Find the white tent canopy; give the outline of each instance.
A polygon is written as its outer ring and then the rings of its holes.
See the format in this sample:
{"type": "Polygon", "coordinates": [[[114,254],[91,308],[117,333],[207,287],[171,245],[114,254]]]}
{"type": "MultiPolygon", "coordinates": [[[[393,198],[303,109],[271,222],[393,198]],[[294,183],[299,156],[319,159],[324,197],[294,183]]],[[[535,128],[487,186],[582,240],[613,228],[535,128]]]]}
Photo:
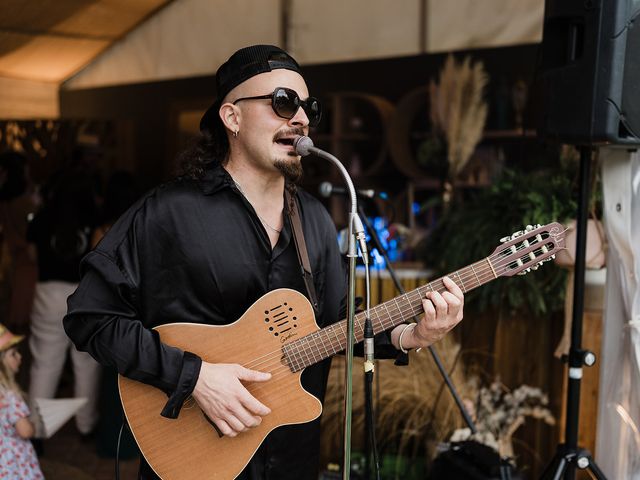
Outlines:
{"type": "Polygon", "coordinates": [[[26,2],[22,0],[0,0],[0,118],[52,118],[58,116],[58,91],[60,83],[88,64],[102,52],[166,4],[170,0],[95,0],[79,2],[75,0],[40,0],[36,2],[26,2]]]}
{"type": "Polygon", "coordinates": [[[31,4],[16,0],[4,0],[0,7],[0,42],[0,85],[3,91],[0,104],[0,118],[54,117],[58,115],[57,90],[61,84],[68,89],[84,88],[172,79],[214,74],[218,66],[237,48],[253,43],[269,43],[286,47],[303,64],[311,64],[416,55],[424,53],[536,43],[542,39],[544,0],[402,0],[324,0],[237,0],[233,1],[193,0],[140,0],[133,2],[118,0],[96,0],[82,5],[66,0],[38,2],[37,8],[26,8],[31,4]],[[37,103],[30,100],[35,95],[40,99],[37,103]]]}
{"type": "Polygon", "coordinates": [[[544,4],[543,0],[482,0],[406,0],[401,3],[393,0],[326,0],[322,2],[311,0],[237,0],[233,2],[213,2],[206,0],[179,0],[174,2],[104,54],[72,79],[66,82],[64,88],[81,88],[210,74],[236,49],[254,43],[281,44],[282,37],[287,39],[287,48],[301,64],[308,64],[415,55],[422,53],[532,43],[541,41],[544,4]]]}

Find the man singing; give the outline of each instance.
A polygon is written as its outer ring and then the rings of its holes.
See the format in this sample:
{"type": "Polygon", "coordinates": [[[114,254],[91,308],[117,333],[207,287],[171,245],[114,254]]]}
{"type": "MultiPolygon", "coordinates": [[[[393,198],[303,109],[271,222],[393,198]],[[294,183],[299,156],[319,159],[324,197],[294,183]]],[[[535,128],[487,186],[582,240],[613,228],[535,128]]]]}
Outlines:
{"type": "MultiPolygon", "coordinates": [[[[244,386],[252,382],[270,382],[270,374],[230,363],[209,364],[194,354],[162,343],[152,327],[166,323],[185,322],[224,325],[234,322],[262,295],[277,288],[291,288],[308,295],[292,235],[291,205],[285,201],[285,189],[297,200],[317,297],[316,321],[321,328],[338,320],[346,298],[346,275],[332,220],[320,202],[295,186],[301,175],[301,160],[291,143],[296,135],[305,135],[321,118],[320,101],[310,96],[299,66],[289,54],[275,46],[259,45],[239,49],[216,71],[217,100],[202,117],[200,142],[184,155],[186,174],[151,191],[126,212],[91,253],[84,258],[80,286],[69,299],[65,327],[76,346],[126,377],[158,387],[169,396],[161,415],[176,418],[185,399],[191,395],[221,433],[232,438],[259,425],[272,406],[255,399],[244,386]]],[[[320,419],[305,424],[282,426],[269,434],[238,479],[317,479],[320,419]]],[[[386,353],[428,346],[441,338],[462,319],[463,293],[450,279],[444,279],[448,291],[428,293],[423,302],[425,314],[417,324],[398,326],[377,341],[387,344],[386,353]]],[[[302,387],[323,401],[330,361],[326,360],[307,368],[302,375],[302,387]]],[[[142,458],[139,478],[157,478],[142,458]]]]}

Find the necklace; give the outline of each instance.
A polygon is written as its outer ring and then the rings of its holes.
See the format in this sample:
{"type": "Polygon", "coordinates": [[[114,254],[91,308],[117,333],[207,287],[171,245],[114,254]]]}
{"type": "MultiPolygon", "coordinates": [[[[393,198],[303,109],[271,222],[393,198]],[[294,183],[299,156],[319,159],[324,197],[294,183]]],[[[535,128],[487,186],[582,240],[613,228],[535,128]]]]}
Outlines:
{"type": "MultiPolygon", "coordinates": [[[[261,222],[264,226],[276,233],[279,234],[281,233],[282,229],[278,229],[270,225],[264,218],[260,216],[254,208],[254,211],[261,222]]],[[[246,198],[247,198],[241,186],[234,179],[234,183],[242,195],[246,198]]]]}
{"type": "Polygon", "coordinates": [[[269,224],[259,215],[258,215],[256,211],[256,214],[263,224],[264,225],[276,233],[280,234],[282,230],[282,229],[279,230],[273,227],[269,224]]]}

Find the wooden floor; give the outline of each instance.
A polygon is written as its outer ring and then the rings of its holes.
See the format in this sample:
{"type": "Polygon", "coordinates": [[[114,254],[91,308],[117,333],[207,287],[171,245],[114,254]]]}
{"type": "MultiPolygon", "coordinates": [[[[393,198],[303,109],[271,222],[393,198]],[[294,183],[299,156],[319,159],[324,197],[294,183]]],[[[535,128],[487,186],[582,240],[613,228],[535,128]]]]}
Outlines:
{"type": "MultiPolygon", "coordinates": [[[[114,480],[115,476],[115,460],[111,458],[102,458],[97,454],[96,439],[84,439],[79,435],[72,420],[52,437],[44,442],[44,451],[40,459],[42,469],[47,480],[114,480]]],[[[138,459],[120,460],[120,480],[137,480],[138,464],[138,459]]]]}

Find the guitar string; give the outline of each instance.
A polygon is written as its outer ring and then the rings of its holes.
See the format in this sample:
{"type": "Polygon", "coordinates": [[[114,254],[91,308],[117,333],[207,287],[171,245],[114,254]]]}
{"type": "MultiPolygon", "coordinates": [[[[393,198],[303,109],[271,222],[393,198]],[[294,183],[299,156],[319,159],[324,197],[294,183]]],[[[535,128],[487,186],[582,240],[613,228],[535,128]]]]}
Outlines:
{"type": "MultiPolygon", "coordinates": [[[[279,369],[291,370],[291,366],[296,368],[308,366],[344,349],[343,344],[346,344],[346,335],[341,324],[333,324],[335,336],[335,326],[338,325],[340,332],[337,332],[345,339],[341,339],[336,335],[338,342],[337,348],[332,338],[329,343],[332,351],[330,354],[326,342],[317,331],[303,337],[300,341],[304,341],[307,345],[299,345],[303,349],[292,352],[291,358],[295,363],[290,361],[290,366],[285,365],[279,362],[277,368],[271,373],[277,373],[279,369]],[[327,356],[323,356],[320,350],[321,345],[324,349],[327,356]],[[318,352],[320,358],[316,358],[314,350],[318,352]],[[320,344],[316,341],[320,339],[320,344]],[[310,344],[313,340],[313,345],[310,344]],[[303,364],[308,363],[308,365],[303,364]]],[[[270,362],[273,358],[270,354],[266,354],[261,358],[253,360],[245,366],[255,368],[270,362]]],[[[395,325],[396,315],[387,315],[385,321],[391,320],[391,324],[386,328],[380,317],[374,319],[380,323],[383,331],[395,325]]],[[[399,318],[405,318],[408,316],[401,311],[400,312],[399,318]]],[[[363,326],[359,320],[358,326],[361,331],[363,326]]],[[[417,311],[413,313],[417,314],[421,313],[419,307],[417,311]]],[[[412,302],[404,302],[409,304],[413,308],[412,302]]],[[[281,349],[277,354],[280,359],[281,349]]],[[[485,280],[488,276],[483,275],[485,280]]],[[[436,283],[436,280],[430,283],[436,283]]]]}
{"type": "MultiPolygon", "coordinates": [[[[318,331],[313,332],[301,339],[302,343],[298,349],[294,349],[289,355],[291,367],[288,366],[283,364],[280,360],[281,351],[277,352],[278,358],[278,363],[272,368],[274,358],[265,358],[257,362],[255,360],[245,366],[252,368],[271,371],[274,375],[278,374],[281,370],[290,372],[292,367],[297,369],[310,365],[330,356],[343,350],[346,343],[346,334],[343,325],[339,325],[331,331],[335,336],[335,340],[326,341],[328,333],[324,333],[324,340],[318,331]],[[325,350],[326,355],[323,355],[321,348],[325,350]]],[[[409,315],[395,314],[386,318],[386,322],[391,321],[389,327],[393,326],[397,318],[405,318],[409,315]]],[[[373,317],[373,320],[384,326],[380,330],[386,330],[381,317],[373,317]]],[[[362,331],[362,324],[359,320],[356,329],[362,331]]],[[[419,313],[419,310],[413,313],[419,313]]]]}
{"type": "MultiPolygon", "coordinates": [[[[442,277],[435,280],[404,295],[402,295],[393,300],[398,304],[398,298],[402,299],[403,297],[407,300],[401,300],[405,305],[403,306],[413,306],[416,300],[414,297],[418,294],[418,299],[422,299],[422,292],[418,293],[419,290],[423,290],[427,288],[427,285],[431,286],[432,291],[433,289],[433,284],[440,282],[441,287],[438,287],[438,292],[443,285],[442,277]]],[[[493,272],[490,267],[483,266],[482,269],[478,269],[473,273],[469,274],[465,272],[466,280],[468,281],[475,278],[479,282],[478,286],[479,286],[496,276],[493,272]],[[480,277],[482,277],[482,281],[479,281],[480,277]]],[[[279,360],[283,351],[281,349],[277,351],[267,353],[260,357],[254,359],[245,366],[247,368],[255,368],[271,360],[273,355],[277,355],[279,360]]],[[[380,317],[372,319],[379,322],[383,331],[394,326],[396,320],[399,318],[403,319],[411,315],[406,315],[400,309],[399,315],[393,314],[384,317],[391,320],[390,324],[386,326],[380,317]]],[[[318,345],[315,341],[319,338],[318,331],[314,331],[297,341],[304,341],[306,338],[308,344],[312,339],[315,344],[314,346],[319,352],[318,345]],[[308,338],[315,335],[314,339],[308,338]]],[[[311,357],[304,350],[301,352],[295,352],[299,354],[304,353],[307,357],[307,362],[314,363],[326,357],[322,357],[318,359],[313,354],[313,362],[311,357]]],[[[496,266],[499,269],[505,267],[514,262],[514,259],[507,262],[503,262],[503,264],[497,263],[496,266]]],[[[329,356],[334,353],[336,353],[341,350],[333,352],[330,355],[326,347],[326,342],[323,342],[322,346],[324,346],[328,357],[329,356]]],[[[338,322],[326,328],[340,326],[341,322],[338,322]]],[[[342,336],[345,336],[343,328],[340,327],[342,336]]],[[[333,340],[331,340],[330,344],[333,350],[334,349],[333,340]]],[[[503,254],[499,253],[491,256],[497,257],[503,254]]],[[[300,354],[299,360],[304,361],[304,358],[300,354]]],[[[357,326],[362,330],[362,325],[360,322],[357,326]]],[[[374,310],[376,310],[383,304],[379,304],[374,310]]],[[[419,307],[416,313],[417,314],[421,313],[419,307]]],[[[484,260],[482,260],[475,263],[484,263],[484,260]]],[[[462,278],[457,270],[458,278],[462,278]]],[[[528,247],[524,246],[518,250],[521,250],[528,247]]],[[[539,253],[538,251],[534,250],[533,253],[539,253]]],[[[464,284],[464,279],[460,282],[464,284]]],[[[283,368],[288,368],[285,364],[283,368]]],[[[441,290],[446,290],[446,287],[441,290]]],[[[283,363],[277,362],[281,365],[283,363]]],[[[503,271],[499,274],[502,275],[503,271]]],[[[470,267],[466,267],[468,270],[470,267]]],[[[346,343],[346,338],[344,340],[346,343]]]]}
{"type": "MultiPolygon", "coordinates": [[[[474,288],[484,283],[489,279],[495,276],[490,268],[486,266],[485,261],[482,260],[465,268],[463,272],[458,271],[449,275],[453,280],[457,274],[458,278],[458,282],[466,291],[466,285],[475,280],[479,283],[472,288],[474,288]],[[479,263],[478,268],[473,267],[479,263]],[[481,276],[483,280],[479,280],[481,276]]],[[[431,281],[427,286],[418,287],[417,291],[428,289],[430,286],[432,290],[434,290],[433,285],[439,282],[441,285],[438,290],[446,291],[441,278],[431,281]]],[[[416,293],[416,290],[396,298],[403,300],[404,297],[410,297],[416,293]]],[[[501,266],[507,265],[513,261],[509,261],[504,263],[504,265],[496,264],[499,270],[501,266]]],[[[381,304],[374,308],[378,309],[384,304],[381,304]]],[[[396,318],[392,315],[387,315],[387,317],[396,318]]],[[[419,298],[423,297],[419,294],[419,298]]],[[[397,299],[393,300],[397,303],[397,299]]],[[[258,358],[254,360],[261,360],[258,358]]],[[[413,301],[409,303],[414,303],[413,301]]]]}
{"type": "MultiPolygon", "coordinates": [[[[303,352],[307,358],[306,357],[306,362],[309,365],[303,365],[305,364],[305,360],[302,355],[298,351],[298,357],[296,360],[303,363],[297,367],[303,367],[297,371],[300,371],[310,365],[330,356],[327,349],[326,345],[322,345],[325,349],[327,356],[323,357],[321,353],[318,348],[318,344],[315,342],[316,338],[314,338],[315,347],[319,354],[321,358],[315,358],[315,353],[314,355],[312,351],[313,357],[313,361],[310,357],[307,352],[303,350],[303,352]]],[[[273,377],[271,378],[276,378],[283,371],[288,374],[291,372],[291,369],[285,365],[280,362],[272,372],[273,377]]],[[[506,262],[495,264],[501,272],[500,275],[501,275],[506,271],[506,267],[515,262],[512,260],[506,262]]],[[[344,338],[344,342],[339,342],[339,346],[338,344],[339,349],[334,352],[335,353],[344,349],[343,344],[346,343],[346,336],[344,332],[344,328],[341,327],[339,332],[344,338]]],[[[257,385],[251,389],[256,393],[258,393],[266,387],[261,388],[257,385]]],[[[488,278],[494,277],[493,272],[490,275],[486,275],[482,272],[481,275],[484,281],[488,278]]],[[[408,294],[404,295],[405,297],[414,296],[413,294],[418,290],[425,287],[421,287],[413,291],[408,294]]],[[[304,337],[300,340],[304,340],[304,339],[314,335],[315,332],[317,338],[318,331],[316,331],[304,337]]],[[[540,249],[534,249],[532,252],[539,254],[540,252],[547,253],[540,249]]],[[[523,247],[516,247],[516,252],[529,247],[525,246],[523,247]]],[[[437,279],[429,283],[429,285],[432,285],[440,280],[441,283],[441,279],[437,279]]],[[[331,347],[335,350],[335,346],[333,344],[333,340],[331,340],[331,347]]],[[[543,243],[543,247],[549,243],[545,240],[543,243]]],[[[502,253],[494,255],[491,255],[491,257],[495,257],[501,255],[502,253]]],[[[488,274],[488,269],[484,268],[485,272],[488,274]]],[[[334,327],[337,325],[342,326],[339,324],[335,324],[330,327],[334,327]]],[[[384,323],[380,322],[384,330],[384,323]]],[[[506,258],[510,257],[513,253],[513,252],[506,257],[506,258]]],[[[363,325],[359,324],[360,329],[362,330],[362,326],[363,325]]],[[[406,316],[401,313],[401,317],[406,317],[406,316]]],[[[388,328],[393,326],[393,323],[390,324],[388,328]]],[[[555,245],[552,248],[553,251],[555,249],[555,245]]],[[[484,262],[482,260],[476,263],[484,262]]],[[[408,302],[410,306],[412,302],[408,302]]],[[[306,342],[310,344],[310,340],[306,342]]],[[[281,350],[278,353],[280,356],[281,350]]],[[[480,286],[483,283],[479,283],[480,286]]],[[[395,320],[391,321],[395,323],[395,320]]],[[[539,241],[535,243],[540,243],[539,241]]],[[[415,312],[416,314],[420,312],[415,312]]],[[[260,363],[265,363],[264,361],[260,363]]],[[[421,298],[421,295],[418,297],[421,298]]]]}
{"type": "MultiPolygon", "coordinates": [[[[282,373],[286,373],[287,374],[291,373],[291,369],[288,366],[284,365],[280,362],[279,361],[273,371],[269,371],[272,375],[271,381],[281,376],[280,374],[282,373]]],[[[266,388],[269,388],[271,392],[274,392],[273,388],[270,386],[265,385],[261,383],[253,383],[249,388],[251,392],[258,394],[263,390],[266,388]]],[[[310,365],[319,361],[323,359],[324,358],[316,359],[314,355],[313,361],[307,355],[307,361],[310,365]]],[[[345,337],[344,342],[345,344],[346,342],[346,336],[344,333],[344,329],[340,329],[342,330],[341,334],[345,337]]],[[[343,345],[339,345],[340,349],[339,351],[343,350],[345,348],[341,346],[343,345]]],[[[429,283],[432,284],[441,279],[437,279],[432,282],[429,283]]],[[[303,339],[307,337],[314,334],[310,334],[305,337],[303,337],[303,339]]],[[[507,262],[507,264],[501,267],[505,267],[509,264],[507,262]]],[[[281,350],[276,354],[280,355],[281,351],[281,350]]],[[[299,360],[304,360],[301,356],[299,360]]],[[[307,367],[303,367],[300,371],[301,372],[303,368],[307,367]]],[[[317,331],[313,333],[317,333],[319,331],[317,331]]],[[[509,262],[509,263],[513,263],[514,262],[509,262]]],[[[249,368],[248,365],[247,368],[249,368]]],[[[323,357],[326,358],[328,357],[323,357]]]]}
{"type": "MultiPolygon", "coordinates": [[[[454,272],[451,276],[458,275],[458,278],[462,283],[463,290],[467,291],[464,285],[465,281],[461,278],[464,277],[468,281],[475,277],[478,282],[478,287],[493,277],[497,278],[505,273],[508,266],[514,263],[514,260],[505,261],[498,261],[494,266],[490,260],[498,258],[504,253],[493,254],[486,258],[477,262],[469,267],[454,272]],[[482,268],[474,269],[473,266],[482,263],[482,268]],[[485,260],[488,260],[489,266],[485,264],[485,260]],[[463,270],[462,277],[460,271],[463,270]],[[471,272],[468,271],[471,266],[471,272]]],[[[417,294],[418,298],[422,298],[422,290],[428,289],[427,285],[433,290],[435,285],[439,283],[444,287],[442,277],[425,285],[398,297],[401,303],[410,305],[412,310],[416,309],[412,305],[412,300],[417,294]]],[[[289,396],[289,389],[281,388],[269,388],[269,401],[277,401],[289,396]]],[[[272,373],[272,380],[284,376],[283,372],[289,375],[292,370],[278,361],[278,363],[272,373]]],[[[258,395],[269,386],[259,383],[254,383],[246,387],[254,394],[258,395]]],[[[271,363],[272,359],[264,358],[272,355],[266,354],[261,357],[265,360],[261,362],[256,358],[247,364],[247,367],[258,360],[258,364],[267,362],[271,363]]],[[[391,327],[395,323],[396,315],[392,314],[385,319],[385,321],[391,321],[391,327]]],[[[337,324],[340,328],[340,333],[344,337],[344,344],[346,344],[346,337],[342,325],[343,321],[337,324]]],[[[282,353],[281,348],[274,352],[279,358],[282,353]]],[[[381,326],[385,325],[379,316],[377,319],[381,326]]],[[[525,246],[520,247],[516,247],[516,252],[526,248],[525,246]]],[[[505,260],[513,256],[514,252],[512,252],[505,257],[505,260]]],[[[534,249],[533,252],[542,251],[542,249],[534,249]]],[[[405,316],[399,309],[400,317],[405,316]]],[[[302,340],[314,334],[313,333],[305,336],[302,340]]],[[[331,340],[331,348],[335,348],[333,345],[333,340],[331,340]]],[[[305,351],[305,353],[308,362],[310,359],[305,351]]],[[[318,334],[313,338],[314,344],[318,334]]],[[[395,299],[396,307],[399,300],[395,299]]],[[[545,240],[543,246],[549,243],[545,240]]],[[[377,315],[378,309],[373,312],[377,315]]],[[[438,292],[440,289],[440,285],[438,285],[438,292]]],[[[334,335],[337,333],[334,328],[334,335]]],[[[381,305],[386,305],[386,301],[381,305]]],[[[330,327],[335,327],[335,323],[330,327]]],[[[310,344],[310,339],[306,343],[310,344]]],[[[299,360],[303,360],[302,355],[299,360]]],[[[303,370],[299,370],[301,374],[303,370]]],[[[502,252],[506,251],[503,248],[502,252]]],[[[359,322],[362,316],[361,314],[359,322]]]]}
{"type": "MultiPolygon", "coordinates": [[[[326,332],[327,330],[314,331],[297,341],[309,343],[313,340],[315,350],[320,354],[320,358],[317,358],[313,351],[309,352],[305,350],[294,352],[296,363],[307,363],[310,365],[344,349],[344,344],[346,343],[346,335],[341,325],[344,320],[327,327],[336,330],[341,330],[338,333],[345,338],[341,339],[336,336],[339,342],[339,350],[329,353],[325,341],[319,346],[315,340],[323,340],[318,333],[322,331],[326,332]],[[327,355],[323,357],[319,349],[320,346],[323,346],[327,355]]],[[[247,368],[257,368],[264,364],[272,361],[277,356],[278,362],[275,370],[270,373],[274,374],[281,370],[291,371],[290,366],[284,365],[279,361],[282,356],[282,349],[276,351],[267,353],[262,356],[252,360],[244,366],[247,368]]],[[[478,287],[495,276],[491,267],[484,266],[471,273],[465,272],[463,276],[466,277],[467,281],[475,279],[479,282],[478,287]]],[[[400,309],[398,314],[393,314],[373,319],[379,323],[383,331],[394,326],[395,322],[398,318],[408,318],[400,309]],[[385,323],[390,323],[386,327],[385,323]]],[[[414,297],[418,294],[418,299],[422,299],[422,294],[417,291],[428,288],[426,285],[393,299],[398,303],[398,298],[402,299],[401,302],[413,308],[416,299],[414,297]]],[[[510,260],[505,262],[495,264],[494,269],[500,270],[500,277],[504,272],[502,269],[515,262],[515,260],[510,260]]],[[[432,288],[433,284],[440,282],[443,287],[442,277],[426,284],[432,288]]],[[[332,351],[336,348],[332,338],[329,342],[332,351]]],[[[486,258],[496,257],[497,258],[504,253],[498,253],[486,258]]],[[[524,247],[517,247],[517,251],[527,248],[525,245],[524,247]]],[[[362,330],[362,323],[359,321],[357,326],[362,330]]],[[[542,251],[542,249],[533,250],[534,254],[542,251]]],[[[458,274],[459,278],[462,278],[458,271],[453,274],[458,274]]],[[[420,310],[417,305],[418,311],[416,314],[420,314],[420,310]]],[[[481,259],[478,263],[482,263],[485,261],[481,259]]],[[[467,267],[461,270],[467,270],[471,267],[467,267]]],[[[464,279],[460,282],[464,284],[464,279]]],[[[376,309],[382,305],[381,303],[376,309]]],[[[290,365],[295,367],[297,365],[290,365]]],[[[514,253],[512,252],[509,257],[514,253]]]]}
{"type": "MultiPolygon", "coordinates": [[[[274,380],[282,376],[290,374],[291,370],[288,366],[284,365],[279,361],[271,372],[272,375],[271,380],[274,380]]],[[[251,392],[259,395],[264,390],[267,388],[273,393],[274,392],[273,387],[259,383],[254,383],[249,389],[251,392]]],[[[308,355],[307,357],[307,361],[310,365],[319,361],[323,359],[323,358],[316,359],[314,355],[313,361],[308,355]]],[[[346,336],[342,328],[340,333],[345,337],[345,344],[346,342],[346,336]]],[[[339,352],[345,348],[341,344],[339,352]]],[[[304,361],[301,355],[299,359],[304,361]]],[[[435,280],[430,283],[433,283],[437,280],[435,280]]],[[[302,372],[302,369],[297,371],[302,372]]],[[[282,352],[278,352],[278,356],[279,354],[282,352]]]]}

